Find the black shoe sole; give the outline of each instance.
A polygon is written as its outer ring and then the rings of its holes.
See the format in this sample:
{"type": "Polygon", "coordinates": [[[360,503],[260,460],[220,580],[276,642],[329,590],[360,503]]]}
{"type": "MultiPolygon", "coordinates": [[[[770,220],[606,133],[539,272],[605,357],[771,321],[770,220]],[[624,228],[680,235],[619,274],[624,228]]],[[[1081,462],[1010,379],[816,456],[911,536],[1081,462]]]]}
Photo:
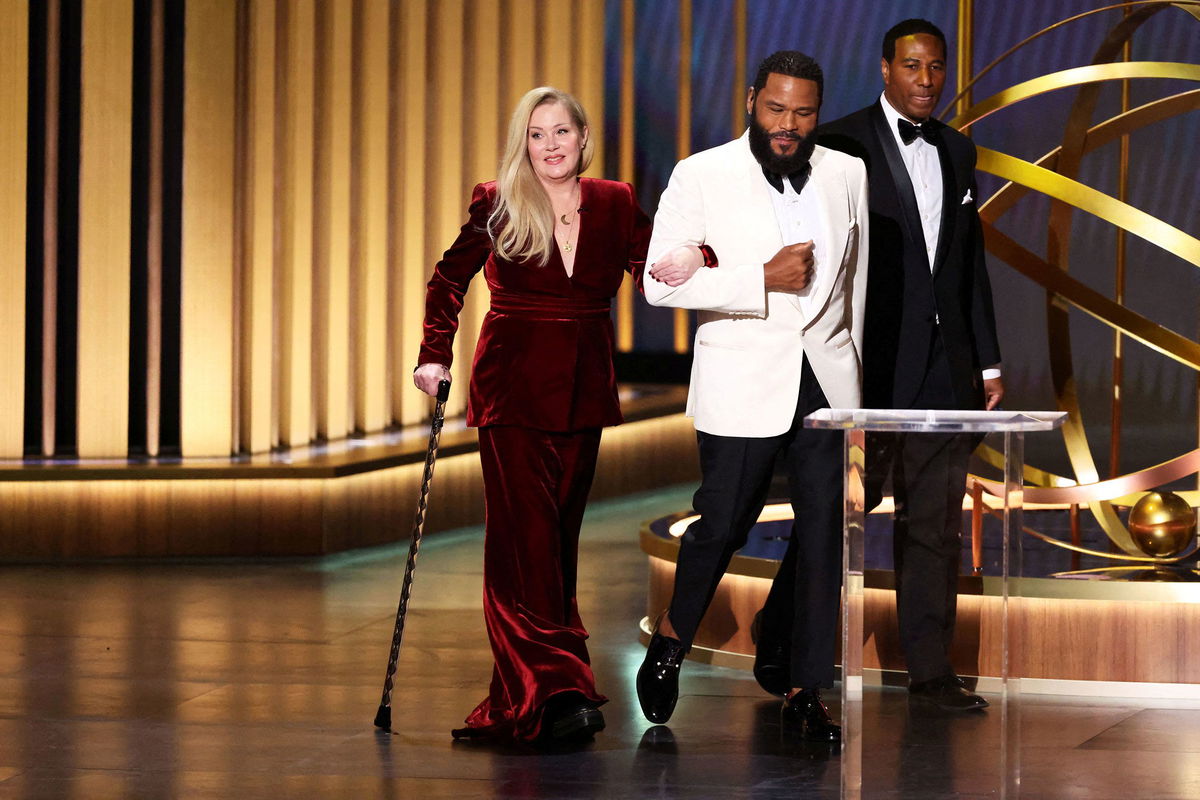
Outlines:
{"type": "Polygon", "coordinates": [[[828,735],[820,736],[812,735],[806,728],[801,737],[804,741],[825,744],[837,744],[841,742],[841,736],[840,731],[832,738],[828,735]]]}
{"type": "Polygon", "coordinates": [[[647,720],[657,725],[662,725],[669,721],[674,712],[674,702],[671,708],[660,713],[656,713],[643,702],[639,693],[639,702],[643,714],[647,720]]]}
{"type": "Polygon", "coordinates": [[[650,677],[643,677],[643,671],[647,667],[643,666],[643,670],[639,670],[635,685],[635,689],[641,710],[646,719],[655,724],[664,724],[671,718],[678,701],[678,689],[676,683],[675,696],[668,704],[666,708],[657,710],[650,707],[646,698],[655,695],[656,684],[662,683],[650,677]]]}
{"type": "Polygon", "coordinates": [[[918,703],[925,706],[934,708],[949,713],[959,714],[977,711],[982,711],[991,706],[986,700],[980,705],[959,706],[941,703],[934,699],[920,694],[910,694],[909,697],[910,702],[918,703]]]}
{"type": "Polygon", "coordinates": [[[595,708],[586,708],[566,715],[555,720],[551,725],[550,736],[553,741],[560,742],[568,742],[583,741],[591,738],[606,727],[602,712],[595,708]]]}

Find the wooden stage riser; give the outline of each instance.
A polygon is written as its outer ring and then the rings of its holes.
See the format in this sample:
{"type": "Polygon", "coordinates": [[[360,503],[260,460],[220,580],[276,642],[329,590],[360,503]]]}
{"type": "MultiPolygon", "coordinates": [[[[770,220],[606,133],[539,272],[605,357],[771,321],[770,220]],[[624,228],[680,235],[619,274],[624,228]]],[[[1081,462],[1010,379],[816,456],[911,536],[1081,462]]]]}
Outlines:
{"type": "MultiPolygon", "coordinates": [[[[0,560],[9,562],[120,557],[275,556],[317,555],[405,540],[410,537],[424,464],[407,465],[338,478],[274,479],[23,481],[0,482],[0,560]]],[[[697,479],[694,435],[690,421],[679,415],[633,423],[605,431],[592,499],[600,499],[697,479]]],[[[426,523],[427,534],[483,522],[483,490],[478,455],[474,452],[438,459],[426,523]]]]}
{"type": "MultiPolygon", "coordinates": [[[[1088,599],[1009,598],[1010,627],[1016,634],[1010,650],[1012,676],[1045,679],[1200,684],[1200,604],[1088,599]]],[[[725,576],[696,635],[695,644],[704,648],[752,655],[755,649],[749,634],[754,615],[766,600],[770,580],[742,575],[725,576]]],[[[963,675],[1000,676],[1002,603],[998,596],[960,595],[952,664],[963,675]]],[[[905,667],[898,636],[894,591],[882,589],[865,589],[863,668],[904,671],[905,667]]],[[[675,563],[651,556],[647,616],[653,621],[669,601],[673,585],[675,563]]]]}

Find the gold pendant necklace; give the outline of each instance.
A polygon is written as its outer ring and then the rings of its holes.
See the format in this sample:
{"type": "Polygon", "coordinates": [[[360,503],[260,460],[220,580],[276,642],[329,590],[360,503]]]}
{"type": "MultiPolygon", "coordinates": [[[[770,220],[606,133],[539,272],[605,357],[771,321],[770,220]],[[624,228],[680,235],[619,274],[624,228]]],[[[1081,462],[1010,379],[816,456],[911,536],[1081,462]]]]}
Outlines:
{"type": "MultiPolygon", "coordinates": [[[[565,226],[570,228],[581,209],[576,208],[572,215],[572,219],[568,221],[566,212],[560,214],[559,221],[565,226]]],[[[568,253],[572,252],[574,248],[570,241],[571,234],[571,230],[568,230],[566,240],[562,243],[562,248],[564,252],[568,253]]]]}

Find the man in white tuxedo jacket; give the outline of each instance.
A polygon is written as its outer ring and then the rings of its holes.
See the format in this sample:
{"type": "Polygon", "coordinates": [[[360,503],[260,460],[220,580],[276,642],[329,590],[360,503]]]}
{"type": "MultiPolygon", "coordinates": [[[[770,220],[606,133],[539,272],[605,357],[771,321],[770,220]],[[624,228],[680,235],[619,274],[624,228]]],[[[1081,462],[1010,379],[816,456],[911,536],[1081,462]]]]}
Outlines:
{"type": "Polygon", "coordinates": [[[673,597],[652,638],[636,684],[642,709],[651,722],[666,722],[676,704],[680,663],[733,553],[743,545],[766,500],[777,457],[786,464],[796,522],[779,574],[794,573],[795,581],[779,581],[793,597],[772,590],[761,616],[755,674],[764,687],[785,697],[782,714],[785,729],[808,740],[838,742],[840,733],[821,701],[819,689],[833,684],[841,572],[842,466],[841,432],[804,429],[803,418],[820,407],[860,407],[862,330],[867,271],[867,178],[860,159],[814,145],[823,80],[819,65],[802,53],[781,50],[765,59],[747,96],[750,129],[739,139],[689,157],[677,165],[660,200],[647,259],[652,266],[643,290],[650,304],[697,310],[698,320],[687,412],[695,420],[703,479],[692,503],[701,516],[682,537],[673,597]],[[703,267],[676,257],[688,245],[704,247],[717,263],[703,267]]]}

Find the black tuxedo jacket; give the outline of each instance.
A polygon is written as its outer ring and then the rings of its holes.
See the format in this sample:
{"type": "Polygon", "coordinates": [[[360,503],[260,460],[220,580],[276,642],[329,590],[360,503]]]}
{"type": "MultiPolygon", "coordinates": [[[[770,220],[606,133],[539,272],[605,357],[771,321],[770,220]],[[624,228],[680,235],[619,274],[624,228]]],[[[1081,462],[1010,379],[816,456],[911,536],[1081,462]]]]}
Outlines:
{"type": "Polygon", "coordinates": [[[942,222],[934,266],[929,265],[913,187],[879,102],[818,128],[819,144],[862,158],[868,169],[870,229],[869,272],[864,329],[864,408],[912,408],[928,368],[933,336],[941,335],[955,397],[946,399],[946,407],[973,409],[982,407],[981,369],[1000,362],[990,285],[986,269],[974,176],[977,151],[969,138],[935,120],[930,121],[940,134],[939,151],[944,189],[942,222]]]}

